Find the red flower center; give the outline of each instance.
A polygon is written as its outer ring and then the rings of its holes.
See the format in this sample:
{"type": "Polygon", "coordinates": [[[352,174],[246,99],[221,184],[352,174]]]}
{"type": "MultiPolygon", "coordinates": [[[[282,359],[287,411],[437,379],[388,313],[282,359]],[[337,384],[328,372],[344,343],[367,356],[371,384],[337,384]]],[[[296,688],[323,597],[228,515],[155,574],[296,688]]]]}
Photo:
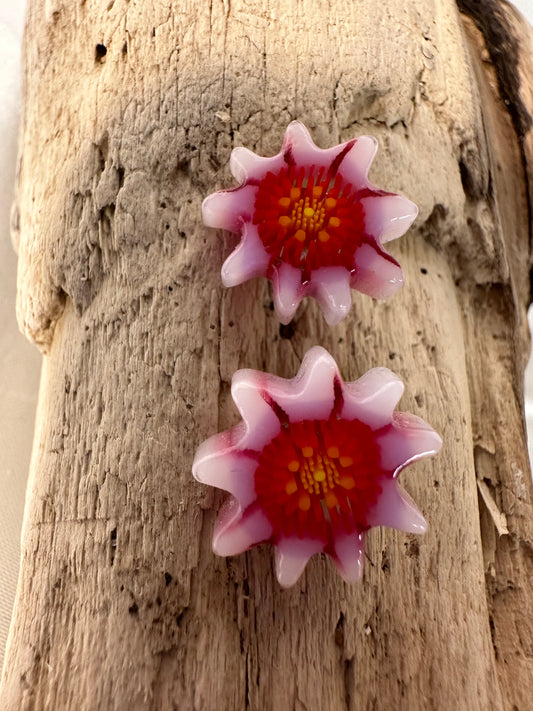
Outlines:
{"type": "Polygon", "coordinates": [[[354,269],[354,253],[361,244],[364,233],[364,214],[362,204],[357,198],[353,186],[343,181],[338,173],[333,179],[324,168],[317,169],[313,166],[297,169],[292,165],[276,174],[269,172],[259,184],[253,218],[264,246],[270,256],[270,266],[285,262],[303,271],[303,281],[307,281],[312,270],[325,266],[343,266],[350,271],[354,269]]]}
{"type": "Polygon", "coordinates": [[[255,486],[259,504],[273,525],[275,538],[279,534],[317,537],[327,543],[330,538],[330,528],[343,528],[346,532],[361,531],[367,528],[366,516],[369,509],[375,502],[381,490],[378,478],[384,473],[380,466],[380,456],[371,427],[357,420],[349,421],[332,418],[328,420],[309,420],[285,425],[280,434],[263,448],[255,475],[255,486]]]}

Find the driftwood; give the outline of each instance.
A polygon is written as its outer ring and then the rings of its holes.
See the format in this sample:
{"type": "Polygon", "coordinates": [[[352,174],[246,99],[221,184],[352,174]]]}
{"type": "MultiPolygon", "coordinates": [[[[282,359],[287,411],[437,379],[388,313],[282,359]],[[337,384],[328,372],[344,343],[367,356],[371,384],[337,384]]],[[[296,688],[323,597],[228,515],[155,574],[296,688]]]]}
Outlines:
{"type": "Polygon", "coordinates": [[[22,567],[2,683],[0,707],[6,711],[177,709],[477,710],[530,709],[533,692],[533,541],[532,496],[522,404],[522,374],[529,346],[526,316],[530,287],[533,144],[531,121],[532,32],[504,0],[415,0],[365,1],[221,0],[217,2],[30,0],[26,31],[25,100],[18,183],[19,319],[23,329],[46,353],[24,527],[22,567]],[[295,588],[281,591],[272,574],[272,552],[266,545],[234,559],[216,559],[211,552],[212,523],[223,496],[192,481],[190,466],[198,442],[238,421],[228,390],[232,373],[243,366],[293,377],[307,348],[318,343],[331,350],[348,381],[377,365],[389,366],[408,383],[400,408],[423,416],[444,436],[441,455],[408,468],[402,480],[430,522],[429,533],[421,538],[380,528],[369,535],[364,582],[345,586],[327,559],[315,558],[295,588]],[[407,284],[392,300],[378,303],[355,293],[351,315],[338,327],[328,329],[315,303],[304,303],[290,327],[279,328],[265,279],[224,290],[218,272],[236,238],[203,228],[198,207],[205,194],[233,184],[227,164],[232,146],[244,145],[267,156],[278,152],[285,127],[292,118],[301,118],[323,148],[363,133],[375,134],[381,146],[370,177],[378,185],[406,194],[421,207],[415,227],[391,248],[406,270],[407,284]]]}

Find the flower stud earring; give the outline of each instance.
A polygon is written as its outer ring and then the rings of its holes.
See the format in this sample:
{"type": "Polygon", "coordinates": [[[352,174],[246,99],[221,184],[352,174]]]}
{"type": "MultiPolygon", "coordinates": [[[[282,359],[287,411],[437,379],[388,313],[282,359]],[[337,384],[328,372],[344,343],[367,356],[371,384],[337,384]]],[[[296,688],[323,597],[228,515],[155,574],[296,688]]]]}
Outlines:
{"type": "Polygon", "coordinates": [[[213,552],[223,556],[240,554],[260,542],[272,542],[276,549],[276,573],[281,586],[290,586],[296,582],[312,554],[323,552],[330,555],[345,581],[355,581],[362,577],[364,537],[370,527],[383,525],[414,533],[425,533],[426,522],[412,500],[398,485],[398,475],[404,467],[422,457],[436,453],[441,447],[441,438],[427,423],[412,414],[394,412],[395,407],[403,391],[403,383],[386,368],[374,368],[355,382],[343,383],[335,361],[326,350],[317,346],[307,352],[296,377],[290,380],[251,370],[239,370],[232,379],[232,396],[244,420],[232,429],[211,437],[198,448],[193,465],[193,475],[201,482],[228,491],[231,495],[218,515],[213,538],[213,552]]]}
{"type": "Polygon", "coordinates": [[[261,157],[242,147],[232,150],[230,166],[233,176],[241,183],[238,187],[210,194],[202,203],[203,222],[208,226],[240,233],[242,241],[221,267],[224,286],[235,286],[253,277],[265,276],[272,281],[274,305],[280,321],[286,324],[292,319],[303,297],[312,295],[319,302],[328,325],[336,325],[350,309],[352,288],[376,298],[387,298],[403,284],[403,274],[400,265],[381,245],[400,236],[408,229],[417,214],[417,207],[405,197],[378,189],[369,183],[367,174],[377,149],[377,141],[369,136],[362,136],[329,149],[318,149],[302,122],[294,121],[288,125],[280,153],[271,158],[261,157]]]}

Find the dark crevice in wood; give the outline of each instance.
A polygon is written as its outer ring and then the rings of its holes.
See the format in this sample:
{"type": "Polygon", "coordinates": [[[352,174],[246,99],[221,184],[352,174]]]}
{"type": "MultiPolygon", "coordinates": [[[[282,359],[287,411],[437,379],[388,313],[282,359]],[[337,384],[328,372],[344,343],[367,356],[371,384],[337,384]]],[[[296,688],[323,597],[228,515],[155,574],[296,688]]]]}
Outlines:
{"type": "Polygon", "coordinates": [[[495,68],[498,80],[500,94],[512,118],[515,130],[519,138],[523,139],[533,124],[533,118],[522,101],[520,76],[516,70],[519,63],[520,50],[519,41],[514,35],[502,10],[503,3],[499,0],[457,0],[457,4],[460,11],[472,19],[484,37],[491,60],[495,68]]]}
{"type": "MultiPolygon", "coordinates": [[[[482,34],[493,65],[496,72],[500,96],[511,118],[520,148],[521,160],[526,192],[530,254],[533,250],[533,209],[531,192],[532,188],[528,176],[528,160],[524,144],[525,139],[533,124],[533,118],[522,98],[520,74],[517,70],[521,51],[519,39],[514,34],[502,9],[508,5],[498,0],[457,0],[457,5],[461,13],[471,18],[482,34]]],[[[533,290],[530,288],[529,303],[533,303],[533,290]]]]}

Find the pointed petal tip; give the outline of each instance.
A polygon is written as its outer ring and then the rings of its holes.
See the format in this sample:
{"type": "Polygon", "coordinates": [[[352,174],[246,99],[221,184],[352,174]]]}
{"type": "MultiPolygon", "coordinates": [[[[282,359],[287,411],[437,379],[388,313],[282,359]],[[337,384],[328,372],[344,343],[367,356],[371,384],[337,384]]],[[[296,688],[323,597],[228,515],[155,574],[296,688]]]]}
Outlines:
{"type": "Polygon", "coordinates": [[[285,326],[289,324],[293,319],[297,311],[300,302],[290,305],[282,304],[274,298],[274,306],[277,317],[281,324],[285,326]]]}
{"type": "Polygon", "coordinates": [[[280,421],[270,405],[266,402],[261,393],[270,376],[250,369],[240,369],[233,375],[231,387],[231,395],[243,419],[241,426],[242,436],[238,444],[241,450],[252,450],[258,453],[279,434],[281,428],[280,421]]]}
{"type": "Polygon", "coordinates": [[[398,270],[397,274],[382,283],[381,287],[381,291],[380,295],[373,298],[379,298],[385,300],[389,299],[404,285],[405,281],[404,273],[402,269],[398,264],[398,270]]]}
{"type": "Polygon", "coordinates": [[[323,308],[324,318],[329,327],[333,327],[339,324],[348,315],[350,308],[349,306],[345,307],[338,307],[335,309],[329,310],[326,312],[323,308]]]}
{"type": "Polygon", "coordinates": [[[202,484],[205,483],[203,471],[204,463],[204,458],[198,458],[198,452],[197,452],[193,461],[192,468],[192,474],[195,480],[202,484]]]}
{"type": "Polygon", "coordinates": [[[336,561],[334,561],[338,571],[344,582],[349,583],[356,583],[361,581],[363,577],[364,567],[363,563],[361,562],[355,565],[350,568],[346,568],[342,566],[336,561]]]}
{"type": "MultiPolygon", "coordinates": [[[[393,423],[397,431],[405,436],[407,442],[410,442],[416,445],[412,452],[414,458],[418,458],[435,454],[441,449],[443,442],[442,438],[438,433],[431,425],[421,418],[411,413],[405,412],[395,412],[393,416],[393,423]]],[[[413,461],[412,457],[408,461],[413,461]]]]}
{"type": "Polygon", "coordinates": [[[304,296],[303,288],[301,282],[301,274],[300,270],[288,264],[284,263],[278,268],[274,270],[271,277],[272,287],[272,293],[275,310],[278,317],[282,324],[287,325],[293,318],[304,296]]]}
{"type": "Polygon", "coordinates": [[[310,142],[313,143],[310,132],[302,121],[295,119],[290,122],[286,128],[284,142],[288,142],[300,137],[305,139],[310,142]]]}
{"type": "Polygon", "coordinates": [[[386,226],[381,236],[382,244],[393,240],[405,234],[415,220],[418,215],[418,208],[416,204],[403,196],[399,195],[398,198],[400,198],[404,207],[404,211],[403,214],[392,217],[388,226],[386,226]]]}
{"type": "Polygon", "coordinates": [[[260,254],[256,259],[245,263],[244,257],[246,252],[250,252],[241,242],[238,246],[227,258],[223,264],[220,271],[222,284],[227,288],[238,286],[250,280],[264,275],[265,269],[264,260],[260,254]]]}
{"type": "Polygon", "coordinates": [[[346,317],[351,307],[351,302],[350,273],[345,267],[339,266],[333,267],[322,267],[313,272],[311,276],[310,290],[310,294],[315,296],[321,308],[327,324],[331,326],[335,326],[346,317]]]}
{"type": "Polygon", "coordinates": [[[428,450],[427,455],[432,456],[438,453],[442,447],[443,441],[440,435],[432,428],[428,424],[428,433],[427,437],[429,444],[430,442],[431,449],[428,450]]]}
{"type": "Polygon", "coordinates": [[[399,485],[397,479],[387,479],[382,482],[382,491],[374,507],[367,515],[367,522],[369,526],[384,526],[396,529],[407,533],[422,534],[427,531],[427,522],[410,495],[399,485]]]}
{"type": "Polygon", "coordinates": [[[351,287],[376,299],[386,299],[396,292],[404,283],[403,270],[396,260],[387,252],[379,246],[379,240],[374,245],[369,243],[361,245],[355,253],[355,271],[351,281],[351,287]]]}
{"type": "Polygon", "coordinates": [[[285,563],[282,565],[276,565],[276,577],[280,586],[286,589],[294,586],[301,576],[305,567],[305,565],[301,567],[295,564],[289,564],[285,563]]]}
{"type": "Polygon", "coordinates": [[[393,412],[392,427],[376,438],[379,443],[381,463],[384,470],[392,473],[395,479],[409,465],[423,458],[436,455],[442,445],[442,439],[432,427],[419,418],[409,413],[399,412],[393,412]]]}
{"type": "Polygon", "coordinates": [[[225,287],[231,287],[239,285],[253,278],[266,275],[269,261],[269,256],[263,246],[258,236],[255,226],[245,223],[242,229],[242,240],[226,259],[221,268],[221,276],[222,282],[225,287]]]}
{"type": "Polygon", "coordinates": [[[377,367],[368,371],[357,380],[353,382],[345,383],[345,393],[342,414],[348,419],[360,419],[375,430],[391,424],[396,406],[404,391],[404,384],[400,378],[387,368],[377,367]]]}
{"type": "Polygon", "coordinates": [[[240,183],[244,183],[248,177],[250,162],[257,157],[253,152],[246,148],[240,146],[233,149],[230,156],[230,171],[234,178],[240,183]]]}
{"type": "Polygon", "coordinates": [[[212,228],[219,228],[219,216],[217,207],[218,199],[218,193],[213,193],[209,195],[202,201],[201,208],[202,219],[205,226],[212,228]]]}
{"type": "Polygon", "coordinates": [[[242,540],[234,530],[229,533],[222,533],[213,536],[212,545],[212,549],[215,554],[221,557],[227,557],[240,554],[246,551],[248,547],[248,543],[242,540]]]}
{"type": "Polygon", "coordinates": [[[245,223],[250,222],[257,190],[255,186],[245,184],[228,190],[217,191],[207,196],[202,203],[201,210],[203,222],[208,227],[226,230],[237,233],[241,231],[245,223]]]}
{"type": "Polygon", "coordinates": [[[224,557],[241,554],[250,548],[269,539],[273,531],[271,523],[261,509],[243,511],[237,502],[230,501],[225,510],[222,510],[216,523],[212,543],[212,548],[215,554],[224,557]]]}
{"type": "Polygon", "coordinates": [[[222,265],[221,270],[221,280],[224,287],[229,288],[239,285],[246,280],[242,278],[242,274],[232,266],[234,252],[232,252],[222,265]]]}
{"type": "Polygon", "coordinates": [[[280,585],[285,588],[291,587],[296,583],[302,574],[310,558],[323,550],[324,544],[320,541],[308,539],[291,538],[282,539],[276,544],[275,555],[275,564],[276,576],[280,585]]]}
{"type": "MultiPolygon", "coordinates": [[[[339,168],[339,172],[349,183],[358,188],[368,187],[368,173],[378,149],[378,142],[373,136],[363,135],[354,139],[353,144],[339,168]]],[[[345,145],[341,143],[341,147],[345,145]]]]}
{"type": "Polygon", "coordinates": [[[363,141],[369,143],[375,148],[376,152],[379,146],[379,142],[377,138],[371,135],[365,134],[360,136],[355,140],[359,141],[363,141]]]}
{"type": "Polygon", "coordinates": [[[415,524],[417,530],[413,531],[415,533],[423,535],[423,534],[427,533],[428,528],[428,524],[426,520],[420,512],[420,518],[418,524],[415,524]]]}
{"type": "Polygon", "coordinates": [[[405,201],[409,205],[410,209],[410,213],[408,214],[412,215],[412,220],[416,219],[419,213],[419,209],[417,205],[409,199],[404,197],[405,201]]]}
{"type": "Polygon", "coordinates": [[[304,356],[299,369],[294,378],[290,379],[271,377],[265,387],[272,398],[287,415],[290,422],[299,422],[305,419],[327,419],[331,413],[334,405],[335,395],[334,383],[336,378],[340,376],[337,364],[331,355],[323,347],[315,346],[308,351],[304,356]]]}
{"type": "Polygon", "coordinates": [[[417,507],[413,503],[413,508],[410,510],[408,515],[406,514],[401,526],[393,526],[396,528],[406,533],[421,535],[426,534],[428,527],[427,521],[417,507]]]}
{"type": "Polygon", "coordinates": [[[364,567],[364,544],[365,534],[355,532],[350,535],[338,535],[334,542],[334,551],[333,560],[341,576],[345,582],[350,583],[358,582],[362,579],[364,567]]]}
{"type": "Polygon", "coordinates": [[[303,356],[296,378],[302,378],[304,375],[312,378],[311,374],[317,369],[324,369],[331,372],[332,379],[338,372],[338,366],[332,355],[323,346],[315,345],[310,348],[303,356]]]}
{"type": "Polygon", "coordinates": [[[278,319],[283,326],[287,326],[293,320],[294,314],[296,312],[292,313],[282,312],[282,313],[278,310],[276,310],[276,314],[278,318],[278,319]]]}
{"type": "MultiPolygon", "coordinates": [[[[195,457],[192,469],[193,477],[201,483],[230,493],[242,507],[248,507],[256,498],[254,475],[257,465],[257,459],[253,454],[245,453],[237,447],[222,442],[218,449],[213,448],[205,456],[195,457]]],[[[245,437],[244,427],[241,422],[238,426],[245,437]]]]}
{"type": "Polygon", "coordinates": [[[377,153],[379,146],[378,140],[374,136],[368,135],[361,135],[355,139],[355,143],[352,152],[356,152],[356,156],[353,156],[361,163],[361,174],[366,178],[373,161],[377,153]]]}
{"type": "Polygon", "coordinates": [[[234,443],[241,436],[242,426],[237,425],[230,430],[213,435],[199,445],[195,454],[192,465],[192,473],[195,479],[201,483],[211,483],[210,473],[212,469],[212,461],[228,453],[234,443]]]}
{"type": "Polygon", "coordinates": [[[409,228],[418,214],[418,207],[411,200],[400,194],[377,195],[379,194],[361,199],[365,212],[365,226],[369,234],[373,235],[382,244],[402,236],[409,228]]]}
{"type": "Polygon", "coordinates": [[[398,486],[397,490],[399,503],[398,522],[395,528],[404,532],[419,535],[427,533],[428,525],[426,519],[412,498],[403,488],[398,486]]]}

